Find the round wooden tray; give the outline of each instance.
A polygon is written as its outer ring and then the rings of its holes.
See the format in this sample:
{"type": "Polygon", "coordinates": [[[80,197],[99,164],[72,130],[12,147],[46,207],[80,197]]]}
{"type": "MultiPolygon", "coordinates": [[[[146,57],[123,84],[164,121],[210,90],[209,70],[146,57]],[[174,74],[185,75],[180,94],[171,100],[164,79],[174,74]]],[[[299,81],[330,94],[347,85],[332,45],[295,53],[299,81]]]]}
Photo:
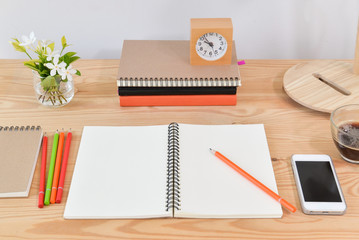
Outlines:
{"type": "Polygon", "coordinates": [[[295,101],[302,105],[315,110],[325,112],[331,112],[338,107],[348,104],[359,103],[359,75],[355,75],[352,70],[353,66],[352,64],[339,61],[329,60],[316,60],[296,65],[287,70],[283,79],[283,87],[286,93],[295,101]],[[345,95],[313,76],[313,73],[318,73],[321,75],[351,92],[351,95],[345,95]]]}

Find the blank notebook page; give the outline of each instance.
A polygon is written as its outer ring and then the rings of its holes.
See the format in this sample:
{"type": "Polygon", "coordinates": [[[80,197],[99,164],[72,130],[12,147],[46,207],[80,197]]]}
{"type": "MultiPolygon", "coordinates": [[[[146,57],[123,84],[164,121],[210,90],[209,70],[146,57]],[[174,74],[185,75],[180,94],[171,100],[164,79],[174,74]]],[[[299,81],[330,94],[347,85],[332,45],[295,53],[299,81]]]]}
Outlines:
{"type": "Polygon", "coordinates": [[[166,200],[167,137],[168,125],[164,126],[128,127],[84,127],[69,194],[64,214],[64,218],[133,218],[159,217],[172,216],[172,212],[167,212],[165,208],[166,200]]]}
{"type": "Polygon", "coordinates": [[[275,192],[277,192],[276,183],[264,129],[263,125],[193,125],[179,124],[180,148],[181,210],[175,212],[175,217],[231,218],[252,217],[282,217],[282,212],[281,205],[226,164],[212,154],[208,148],[212,148],[220,152],[236,164],[261,182],[275,192]]]}

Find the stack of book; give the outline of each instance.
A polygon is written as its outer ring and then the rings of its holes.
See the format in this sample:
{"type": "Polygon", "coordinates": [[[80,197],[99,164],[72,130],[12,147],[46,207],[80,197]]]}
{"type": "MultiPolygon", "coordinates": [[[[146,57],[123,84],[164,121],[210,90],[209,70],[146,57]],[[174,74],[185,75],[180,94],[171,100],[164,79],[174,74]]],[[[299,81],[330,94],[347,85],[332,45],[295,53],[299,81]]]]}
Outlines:
{"type": "Polygon", "coordinates": [[[236,105],[237,100],[236,93],[237,87],[241,85],[234,44],[232,48],[232,64],[228,65],[214,66],[196,66],[190,65],[189,53],[190,41],[145,40],[125,40],[123,46],[117,82],[119,98],[121,106],[164,106],[227,105],[236,105]]]}

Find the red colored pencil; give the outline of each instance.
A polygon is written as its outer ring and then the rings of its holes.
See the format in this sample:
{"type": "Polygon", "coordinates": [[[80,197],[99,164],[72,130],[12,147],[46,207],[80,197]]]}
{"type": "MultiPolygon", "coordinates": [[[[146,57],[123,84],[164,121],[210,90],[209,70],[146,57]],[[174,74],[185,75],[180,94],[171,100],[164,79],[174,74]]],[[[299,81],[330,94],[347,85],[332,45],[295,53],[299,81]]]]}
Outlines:
{"type": "Polygon", "coordinates": [[[42,145],[42,154],[41,167],[40,180],[39,195],[38,202],[38,206],[39,208],[43,208],[44,204],[44,198],[45,184],[46,166],[47,151],[47,147],[48,137],[45,135],[44,134],[42,145]]]}
{"type": "Polygon", "coordinates": [[[67,135],[67,139],[66,140],[64,153],[61,170],[57,193],[56,198],[56,203],[60,203],[61,201],[63,190],[65,178],[67,165],[70,148],[72,133],[69,131],[67,135]]]}

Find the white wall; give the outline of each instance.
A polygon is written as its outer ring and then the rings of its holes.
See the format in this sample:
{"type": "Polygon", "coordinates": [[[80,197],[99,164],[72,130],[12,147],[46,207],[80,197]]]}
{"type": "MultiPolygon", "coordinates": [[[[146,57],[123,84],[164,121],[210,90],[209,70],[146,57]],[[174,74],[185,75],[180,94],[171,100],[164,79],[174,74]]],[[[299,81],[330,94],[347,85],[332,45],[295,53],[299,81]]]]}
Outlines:
{"type": "Polygon", "coordinates": [[[237,58],[242,59],[311,59],[315,58],[328,59],[350,59],[354,57],[355,44],[359,12],[359,0],[353,0],[95,0],[0,0],[0,58],[26,58],[23,54],[14,51],[8,41],[13,37],[19,38],[24,34],[28,34],[33,30],[39,39],[50,39],[59,42],[62,35],[66,36],[69,43],[73,44],[71,50],[77,52],[83,58],[120,58],[123,39],[189,39],[189,18],[220,17],[231,17],[234,25],[234,37],[237,49],[237,58]]]}

